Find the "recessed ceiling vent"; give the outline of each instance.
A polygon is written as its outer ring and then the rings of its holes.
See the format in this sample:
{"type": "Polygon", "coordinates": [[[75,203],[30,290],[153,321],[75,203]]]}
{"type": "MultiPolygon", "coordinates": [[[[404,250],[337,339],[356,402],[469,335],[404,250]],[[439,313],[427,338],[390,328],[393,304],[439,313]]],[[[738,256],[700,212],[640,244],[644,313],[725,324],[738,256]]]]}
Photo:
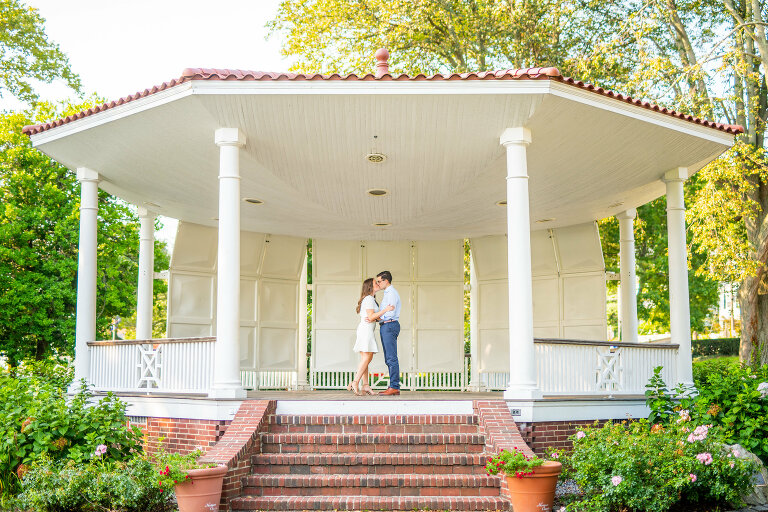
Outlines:
{"type": "Polygon", "coordinates": [[[373,226],[378,227],[387,227],[392,225],[391,223],[385,222],[377,222],[379,223],[374,223],[373,226]]]}
{"type": "Polygon", "coordinates": [[[366,154],[366,158],[369,162],[374,163],[382,163],[386,158],[387,157],[383,154],[379,153],[371,153],[367,155],[366,154]]]}

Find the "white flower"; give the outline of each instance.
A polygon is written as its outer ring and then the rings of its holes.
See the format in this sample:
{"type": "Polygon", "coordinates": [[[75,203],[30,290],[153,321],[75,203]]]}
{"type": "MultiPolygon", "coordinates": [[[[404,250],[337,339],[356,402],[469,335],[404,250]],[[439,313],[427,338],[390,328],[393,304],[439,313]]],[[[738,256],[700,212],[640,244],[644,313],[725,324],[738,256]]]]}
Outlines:
{"type": "Polygon", "coordinates": [[[761,397],[764,398],[768,397],[768,382],[763,382],[758,385],[757,390],[761,393],[761,397]]]}
{"type": "Polygon", "coordinates": [[[576,434],[576,439],[581,439],[585,437],[587,435],[582,431],[578,431],[576,434]]]}
{"type": "Polygon", "coordinates": [[[618,486],[623,480],[624,479],[620,476],[616,475],[611,478],[611,481],[614,486],[618,486]]]}
{"type": "Polygon", "coordinates": [[[679,417],[677,421],[677,423],[681,423],[683,422],[690,421],[690,415],[688,410],[681,410],[679,413],[679,417]]]}

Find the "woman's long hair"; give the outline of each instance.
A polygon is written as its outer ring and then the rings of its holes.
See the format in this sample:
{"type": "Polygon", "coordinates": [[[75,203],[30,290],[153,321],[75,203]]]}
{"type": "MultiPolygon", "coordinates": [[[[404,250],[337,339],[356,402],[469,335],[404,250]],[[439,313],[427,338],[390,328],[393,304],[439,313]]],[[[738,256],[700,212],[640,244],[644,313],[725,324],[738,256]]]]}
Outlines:
{"type": "Polygon", "coordinates": [[[369,278],[364,281],[363,280],[361,295],[357,305],[356,311],[359,315],[361,309],[361,305],[364,298],[370,295],[373,295],[373,278],[369,278]]]}

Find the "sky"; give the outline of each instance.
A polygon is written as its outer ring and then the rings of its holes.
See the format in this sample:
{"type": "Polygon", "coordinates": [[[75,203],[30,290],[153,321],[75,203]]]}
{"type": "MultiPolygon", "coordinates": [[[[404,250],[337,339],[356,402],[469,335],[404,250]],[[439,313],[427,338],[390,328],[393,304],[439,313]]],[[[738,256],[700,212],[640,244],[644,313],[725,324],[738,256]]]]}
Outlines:
{"type": "MultiPolygon", "coordinates": [[[[280,55],[281,40],[278,35],[266,40],[267,30],[264,25],[275,16],[280,0],[224,0],[195,2],[175,0],[26,0],[25,4],[38,9],[45,21],[45,28],[49,39],[58,44],[70,61],[73,71],[80,74],[85,94],[95,93],[109,100],[114,100],[181,76],[182,70],[189,67],[229,68],[268,71],[287,71],[291,63],[280,55]]],[[[36,89],[44,100],[58,100],[73,97],[73,93],[62,84],[43,85],[36,89]]],[[[157,237],[172,243],[177,222],[162,218],[165,227],[157,237]]],[[[3,96],[0,100],[0,110],[24,108],[20,103],[3,96]]]]}

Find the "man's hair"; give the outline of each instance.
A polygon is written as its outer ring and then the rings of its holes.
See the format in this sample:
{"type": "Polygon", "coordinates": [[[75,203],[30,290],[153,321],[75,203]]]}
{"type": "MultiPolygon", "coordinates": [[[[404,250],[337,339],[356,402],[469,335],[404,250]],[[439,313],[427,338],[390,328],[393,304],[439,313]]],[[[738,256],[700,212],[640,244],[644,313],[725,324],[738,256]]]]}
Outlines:
{"type": "Polygon", "coordinates": [[[388,271],[383,271],[376,275],[378,277],[389,282],[390,283],[392,283],[392,276],[390,272],[388,271]]]}

